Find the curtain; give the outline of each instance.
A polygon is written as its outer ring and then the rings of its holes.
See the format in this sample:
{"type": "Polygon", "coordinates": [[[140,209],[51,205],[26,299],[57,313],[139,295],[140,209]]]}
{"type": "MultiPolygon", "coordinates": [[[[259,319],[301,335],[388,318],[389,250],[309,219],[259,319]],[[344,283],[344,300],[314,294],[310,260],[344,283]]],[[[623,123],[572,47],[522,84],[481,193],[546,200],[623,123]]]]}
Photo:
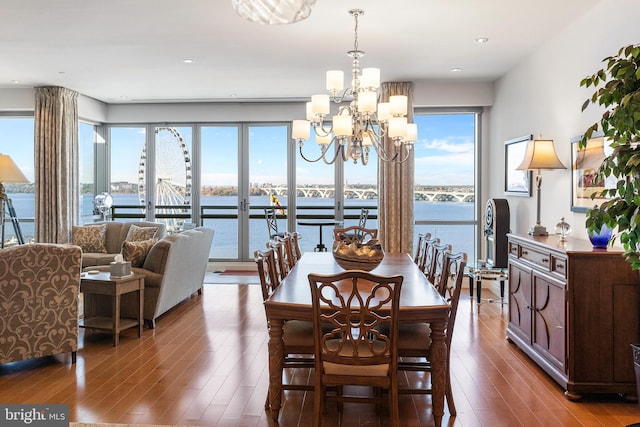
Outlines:
{"type": "Polygon", "coordinates": [[[72,226],[78,222],[79,193],[78,150],[78,133],[77,92],[61,87],[37,87],[35,105],[35,145],[34,149],[35,175],[35,241],[46,243],[69,243],[72,226]]]}
{"type": "MultiPolygon", "coordinates": [[[[412,150],[408,159],[404,163],[399,163],[379,161],[378,185],[379,193],[378,211],[379,219],[380,239],[384,250],[388,252],[394,252],[413,253],[414,205],[414,155],[412,150]]],[[[406,95],[408,99],[408,109],[407,116],[408,122],[413,122],[413,84],[409,82],[387,82],[382,84],[381,102],[387,102],[392,95],[406,95]]],[[[395,148],[392,140],[386,137],[383,142],[386,152],[393,153],[395,148]]]]}

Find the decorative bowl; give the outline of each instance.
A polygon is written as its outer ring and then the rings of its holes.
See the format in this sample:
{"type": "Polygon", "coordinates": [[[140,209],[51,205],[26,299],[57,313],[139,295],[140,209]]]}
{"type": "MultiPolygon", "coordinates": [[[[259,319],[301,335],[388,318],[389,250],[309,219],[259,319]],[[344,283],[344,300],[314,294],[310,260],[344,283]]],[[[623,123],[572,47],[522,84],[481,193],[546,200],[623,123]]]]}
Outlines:
{"type": "Polygon", "coordinates": [[[377,267],[384,258],[384,253],[380,246],[376,241],[364,244],[356,243],[345,243],[337,240],[334,244],[332,253],[337,264],[345,270],[359,270],[370,271],[377,267]]]}

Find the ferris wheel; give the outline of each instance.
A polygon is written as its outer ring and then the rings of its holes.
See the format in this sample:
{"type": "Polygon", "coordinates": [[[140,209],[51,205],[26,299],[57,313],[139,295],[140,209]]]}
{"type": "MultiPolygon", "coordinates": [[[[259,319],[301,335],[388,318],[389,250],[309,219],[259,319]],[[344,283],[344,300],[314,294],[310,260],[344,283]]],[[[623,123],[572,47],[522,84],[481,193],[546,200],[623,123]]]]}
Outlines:
{"type": "MultiPolygon", "coordinates": [[[[156,127],[155,132],[155,180],[154,191],[156,199],[156,215],[177,215],[188,212],[179,206],[188,206],[191,202],[192,178],[191,160],[189,150],[178,130],[172,127],[156,127]]],[[[138,193],[140,204],[146,206],[148,199],[146,192],[146,173],[147,159],[146,146],[144,146],[139,160],[138,193]]],[[[185,220],[177,218],[163,218],[158,220],[165,223],[168,232],[180,230],[185,220]]]]}

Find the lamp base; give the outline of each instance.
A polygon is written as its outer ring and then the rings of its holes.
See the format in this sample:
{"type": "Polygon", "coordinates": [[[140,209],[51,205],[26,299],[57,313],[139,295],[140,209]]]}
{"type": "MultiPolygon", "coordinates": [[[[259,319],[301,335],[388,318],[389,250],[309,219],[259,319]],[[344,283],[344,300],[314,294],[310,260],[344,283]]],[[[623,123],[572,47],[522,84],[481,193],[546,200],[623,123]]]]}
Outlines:
{"type": "Polygon", "coordinates": [[[538,236],[547,236],[548,234],[546,227],[543,226],[539,224],[530,227],[529,231],[528,229],[528,233],[529,235],[538,236]]]}

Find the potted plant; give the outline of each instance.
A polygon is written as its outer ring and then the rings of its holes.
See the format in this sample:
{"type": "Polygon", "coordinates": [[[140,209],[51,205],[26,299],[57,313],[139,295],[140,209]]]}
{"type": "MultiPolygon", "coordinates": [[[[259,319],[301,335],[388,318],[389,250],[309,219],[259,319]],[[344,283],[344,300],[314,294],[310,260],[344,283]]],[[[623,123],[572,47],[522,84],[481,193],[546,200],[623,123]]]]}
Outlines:
{"type": "Polygon", "coordinates": [[[598,172],[602,179],[612,177],[617,180],[615,187],[598,192],[592,196],[610,198],[587,213],[586,226],[588,230],[597,231],[604,225],[617,230],[616,235],[623,246],[625,259],[629,262],[634,270],[640,269],[640,45],[630,45],[620,49],[617,55],[604,58],[606,66],[580,82],[580,86],[597,88],[595,92],[582,106],[583,111],[591,104],[598,104],[606,109],[601,118],[586,130],[579,144],[583,148],[596,130],[601,130],[613,150],[611,154],[605,158],[598,172]]]}
{"type": "MultiPolygon", "coordinates": [[[[583,112],[590,104],[598,104],[605,109],[600,119],[586,130],[579,144],[583,148],[592,134],[600,129],[613,150],[611,154],[605,158],[598,172],[600,179],[613,177],[616,181],[615,187],[592,195],[610,199],[587,211],[586,226],[590,233],[599,231],[605,226],[615,231],[624,249],[624,257],[634,270],[640,270],[640,45],[630,45],[620,49],[617,54],[604,59],[606,66],[581,81],[580,85],[588,88],[592,86],[597,89],[590,98],[586,100],[582,107],[583,112]]],[[[640,397],[640,346],[632,344],[636,382],[640,397]]]]}

